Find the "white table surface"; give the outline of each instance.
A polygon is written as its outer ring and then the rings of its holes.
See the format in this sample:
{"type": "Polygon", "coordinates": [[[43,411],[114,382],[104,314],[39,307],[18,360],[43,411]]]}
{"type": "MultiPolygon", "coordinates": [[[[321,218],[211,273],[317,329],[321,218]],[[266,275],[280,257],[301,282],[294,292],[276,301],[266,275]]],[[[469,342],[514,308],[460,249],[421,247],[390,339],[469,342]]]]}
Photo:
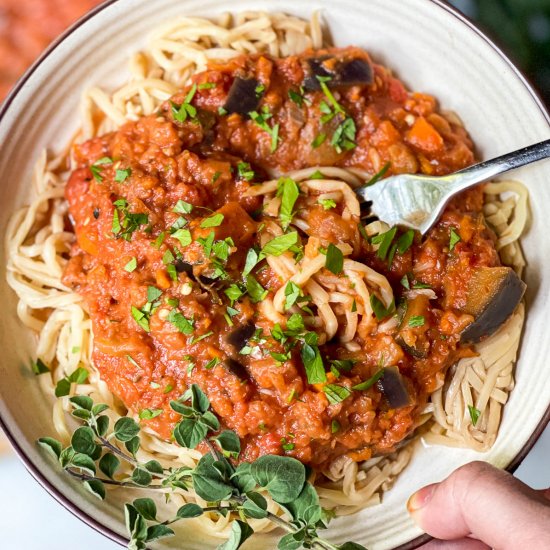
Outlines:
{"type": "MultiPolygon", "coordinates": [[[[43,490],[26,471],[24,467],[12,453],[0,458],[0,489],[4,505],[0,517],[0,548],[12,550],[83,550],[115,550],[121,547],[100,535],[80,521],[67,511],[43,490]],[[24,534],[24,546],[21,545],[22,534],[24,534]]],[[[533,487],[538,489],[550,487],[550,425],[546,430],[526,459],[516,472],[516,476],[533,487]]]]}

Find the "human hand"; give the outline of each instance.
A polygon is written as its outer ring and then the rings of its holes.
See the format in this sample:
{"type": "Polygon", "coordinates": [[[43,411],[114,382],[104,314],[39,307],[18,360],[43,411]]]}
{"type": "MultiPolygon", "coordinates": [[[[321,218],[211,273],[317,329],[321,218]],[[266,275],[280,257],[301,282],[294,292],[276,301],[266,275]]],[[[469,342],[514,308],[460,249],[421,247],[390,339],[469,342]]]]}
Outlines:
{"type": "Polygon", "coordinates": [[[472,462],[458,469],[442,482],[426,486],[411,496],[407,505],[410,514],[421,528],[436,539],[423,546],[422,550],[485,550],[493,548],[497,550],[550,550],[550,489],[538,491],[532,489],[509,474],[483,462],[472,462]]]}

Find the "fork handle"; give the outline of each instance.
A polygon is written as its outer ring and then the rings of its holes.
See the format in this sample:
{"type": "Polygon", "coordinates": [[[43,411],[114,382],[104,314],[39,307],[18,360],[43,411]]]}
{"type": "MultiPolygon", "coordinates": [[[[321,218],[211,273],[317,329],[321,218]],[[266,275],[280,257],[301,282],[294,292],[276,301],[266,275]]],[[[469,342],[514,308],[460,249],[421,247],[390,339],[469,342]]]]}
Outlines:
{"type": "Polygon", "coordinates": [[[457,179],[457,184],[453,191],[456,192],[482,182],[504,172],[550,157],[550,139],[534,144],[496,158],[476,164],[453,174],[457,179]]]}

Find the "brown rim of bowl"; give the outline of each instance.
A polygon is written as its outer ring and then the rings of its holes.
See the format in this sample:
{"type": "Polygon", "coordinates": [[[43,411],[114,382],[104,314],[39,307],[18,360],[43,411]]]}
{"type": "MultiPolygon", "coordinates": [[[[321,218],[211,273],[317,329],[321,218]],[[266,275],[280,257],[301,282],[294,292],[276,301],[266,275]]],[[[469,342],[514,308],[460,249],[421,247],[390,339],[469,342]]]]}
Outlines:
{"type": "MultiPolygon", "coordinates": [[[[71,513],[96,531],[122,546],[126,546],[129,540],[99,522],[81,509],[58,490],[39,470],[21,448],[1,416],[0,425],[18,456],[34,479],[58,502],[71,513]]],[[[550,116],[543,102],[538,93],[528,80],[495,42],[476,26],[474,22],[444,0],[424,0],[432,3],[451,14],[459,21],[467,26],[491,47],[509,66],[535,101],[550,128],[550,116]]],[[[21,89],[45,59],[69,36],[90,19],[119,0],[107,0],[79,19],[55,40],[48,47],[16,83],[0,107],[0,123],[12,102],[21,89]]],[[[515,471],[536,443],[550,421],[550,404],[536,428],[523,447],[506,469],[510,474],[515,471]]],[[[392,550],[414,550],[432,539],[430,535],[424,534],[392,550]]]]}

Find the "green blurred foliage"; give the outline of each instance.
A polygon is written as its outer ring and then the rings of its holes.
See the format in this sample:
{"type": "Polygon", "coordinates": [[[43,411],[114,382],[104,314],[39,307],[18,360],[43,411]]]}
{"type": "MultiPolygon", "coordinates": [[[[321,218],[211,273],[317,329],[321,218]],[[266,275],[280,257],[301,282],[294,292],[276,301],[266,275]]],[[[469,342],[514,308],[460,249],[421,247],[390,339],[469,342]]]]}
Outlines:
{"type": "Polygon", "coordinates": [[[524,72],[529,79],[537,88],[546,101],[550,106],[550,0],[451,0],[451,3],[463,11],[475,21],[508,55],[524,72]]]}

